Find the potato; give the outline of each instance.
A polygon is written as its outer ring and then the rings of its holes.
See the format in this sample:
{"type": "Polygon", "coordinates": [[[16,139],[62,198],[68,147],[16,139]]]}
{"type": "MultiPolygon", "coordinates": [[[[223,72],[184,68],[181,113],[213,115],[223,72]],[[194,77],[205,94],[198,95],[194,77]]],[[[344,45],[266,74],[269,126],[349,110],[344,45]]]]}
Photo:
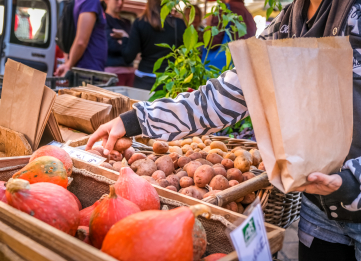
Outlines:
{"type": "Polygon", "coordinates": [[[146,157],[152,160],[155,161],[157,161],[155,160],[159,157],[153,154],[151,154],[146,157]]]}
{"type": "Polygon", "coordinates": [[[198,152],[194,152],[194,153],[188,156],[192,161],[197,159],[201,159],[202,157],[202,155],[198,152]]]}
{"type": "Polygon", "coordinates": [[[147,144],[148,146],[152,147],[153,145],[156,141],[157,140],[151,139],[150,138],[147,144]]]}
{"type": "Polygon", "coordinates": [[[238,203],[242,202],[244,199],[244,197],[242,197],[238,199],[234,202],[238,203]]]}
{"type": "Polygon", "coordinates": [[[250,166],[251,165],[253,160],[252,157],[252,156],[248,151],[244,150],[238,150],[234,153],[236,156],[236,160],[238,156],[239,157],[242,157],[246,159],[250,162],[250,166]]]}
{"type": "Polygon", "coordinates": [[[202,150],[198,148],[193,151],[195,152],[200,152],[202,150]]]}
{"type": "MultiPolygon", "coordinates": [[[[140,176],[146,175],[147,176],[151,176],[157,169],[155,162],[147,158],[143,159],[141,159],[134,162],[130,165],[131,169],[140,176]]],[[[172,165],[173,167],[173,164],[172,165]]]]}
{"type": "Polygon", "coordinates": [[[238,212],[239,214],[243,214],[245,209],[244,208],[242,204],[241,203],[237,203],[238,208],[238,212]]]}
{"type": "Polygon", "coordinates": [[[165,179],[159,179],[155,181],[157,182],[159,186],[166,188],[166,187],[170,186],[169,182],[165,179]]]}
{"type": "Polygon", "coordinates": [[[214,141],[210,144],[210,148],[213,149],[219,149],[225,152],[228,152],[228,149],[226,145],[224,145],[226,144],[220,141],[214,141]]]}
{"type": "Polygon", "coordinates": [[[203,197],[208,191],[207,189],[198,187],[196,186],[190,186],[193,187],[201,196],[201,200],[203,197]]]}
{"type": "Polygon", "coordinates": [[[223,157],[225,153],[226,152],[221,151],[223,150],[217,149],[212,149],[207,153],[214,153],[220,155],[223,159],[223,157]]]}
{"type": "Polygon", "coordinates": [[[177,192],[180,188],[179,179],[176,175],[172,174],[168,176],[167,175],[166,179],[169,183],[171,185],[177,188],[177,192]]]}
{"type": "Polygon", "coordinates": [[[182,194],[182,191],[186,188],[182,188],[177,192],[180,193],[182,194]]]}
{"type": "Polygon", "coordinates": [[[213,168],[215,172],[216,175],[221,175],[225,177],[225,178],[227,177],[227,173],[225,169],[222,167],[216,167],[214,166],[213,168]]]}
{"type": "Polygon", "coordinates": [[[169,186],[167,186],[166,189],[173,190],[171,191],[177,192],[177,188],[175,186],[171,185],[169,186]]]}
{"type": "Polygon", "coordinates": [[[114,170],[119,172],[120,171],[122,167],[122,163],[120,162],[116,162],[113,164],[113,168],[114,170]]]}
{"type": "Polygon", "coordinates": [[[169,155],[171,158],[173,162],[179,159],[180,155],[178,153],[174,152],[170,153],[169,155]]]}
{"type": "Polygon", "coordinates": [[[256,198],[255,192],[251,192],[253,193],[248,194],[244,197],[243,201],[240,202],[243,204],[249,204],[253,202],[256,198]]]}
{"type": "Polygon", "coordinates": [[[214,153],[210,153],[210,155],[209,153],[206,159],[207,160],[213,164],[221,163],[223,159],[220,155],[214,153]]]}
{"type": "Polygon", "coordinates": [[[134,164],[132,163],[138,160],[147,158],[147,156],[145,154],[141,153],[134,153],[128,161],[128,162],[129,165],[134,164]]]}
{"type": "Polygon", "coordinates": [[[219,167],[225,169],[225,167],[220,163],[216,163],[218,164],[214,164],[213,167],[219,167]]]}
{"type": "Polygon", "coordinates": [[[230,151],[233,153],[235,153],[235,151],[240,150],[245,150],[241,147],[239,146],[234,148],[230,151]]]}
{"type": "Polygon", "coordinates": [[[114,150],[119,151],[117,152],[122,152],[129,148],[130,146],[131,148],[132,143],[132,139],[125,137],[121,137],[123,138],[118,139],[116,143],[115,142],[114,150]]]}
{"type": "Polygon", "coordinates": [[[180,180],[182,177],[188,177],[188,176],[187,172],[182,170],[182,171],[179,172],[175,174],[180,180]]]}
{"type": "Polygon", "coordinates": [[[153,147],[153,151],[158,154],[164,154],[168,152],[169,146],[167,142],[161,141],[156,141],[155,143],[154,141],[153,147]]]}
{"type": "Polygon", "coordinates": [[[155,171],[152,175],[152,178],[157,181],[159,179],[165,179],[166,177],[165,173],[161,170],[159,170],[155,171]]]}
{"type": "Polygon", "coordinates": [[[261,170],[266,171],[265,167],[264,162],[262,162],[258,165],[258,169],[261,170]]]}
{"type": "Polygon", "coordinates": [[[208,153],[202,150],[198,153],[200,153],[203,159],[207,159],[206,158],[208,155],[208,153]]]}
{"type": "Polygon", "coordinates": [[[170,146],[169,148],[169,152],[172,153],[176,153],[180,155],[181,157],[183,154],[183,152],[181,148],[177,146],[170,146]]]}
{"type": "Polygon", "coordinates": [[[101,146],[93,146],[91,150],[95,150],[95,151],[99,152],[100,156],[105,157],[104,152],[104,148],[101,146]]]}
{"type": "Polygon", "coordinates": [[[194,143],[198,143],[196,144],[200,143],[203,143],[203,141],[201,140],[202,139],[196,136],[194,136],[192,140],[193,142],[194,143]]]}
{"type": "Polygon", "coordinates": [[[126,159],[128,161],[135,152],[135,149],[132,147],[130,147],[124,151],[123,155],[126,159]]]}
{"type": "Polygon", "coordinates": [[[188,157],[194,153],[194,151],[192,150],[190,150],[186,152],[185,156],[188,157]]]}
{"type": "Polygon", "coordinates": [[[230,180],[229,183],[230,187],[232,187],[239,184],[240,183],[236,180],[230,180]]]}
{"type": "Polygon", "coordinates": [[[204,194],[203,198],[205,198],[215,194],[219,192],[221,192],[221,190],[212,190],[210,191],[205,194],[204,194]]]}
{"type": "Polygon", "coordinates": [[[174,169],[178,169],[179,168],[178,164],[178,160],[177,160],[173,162],[174,168],[174,169]]]}
{"type": "Polygon", "coordinates": [[[233,168],[232,169],[228,169],[227,172],[227,178],[229,181],[232,180],[236,180],[240,183],[242,183],[244,178],[243,179],[242,173],[239,169],[233,168]]]}
{"type": "Polygon", "coordinates": [[[210,137],[207,135],[203,135],[201,138],[202,142],[204,142],[206,140],[210,140],[210,137]]]}
{"type": "Polygon", "coordinates": [[[87,152],[92,154],[97,155],[102,157],[101,153],[96,150],[88,150],[87,152]]]}
{"type": "Polygon", "coordinates": [[[238,206],[236,202],[231,202],[227,204],[223,206],[223,207],[227,209],[238,213],[238,206]]]}
{"type": "Polygon", "coordinates": [[[204,152],[209,153],[210,149],[211,150],[209,146],[206,146],[203,150],[204,152]]]}
{"type": "Polygon", "coordinates": [[[181,141],[181,145],[182,147],[186,145],[189,145],[194,141],[190,138],[186,139],[181,141]]]}
{"type": "Polygon", "coordinates": [[[198,143],[196,143],[192,142],[190,145],[193,151],[194,150],[198,148],[198,143]]]}
{"type": "Polygon", "coordinates": [[[204,144],[207,146],[211,146],[209,145],[213,142],[209,139],[208,139],[204,141],[204,144]]]}
{"type": "Polygon", "coordinates": [[[198,191],[196,190],[194,186],[192,186],[185,188],[181,189],[180,193],[184,195],[186,195],[194,198],[202,200],[201,199],[203,198],[202,194],[198,191]]]}
{"type": "Polygon", "coordinates": [[[156,166],[158,170],[162,170],[165,174],[167,176],[173,173],[174,171],[174,165],[172,160],[170,156],[166,155],[159,158],[155,161],[156,166]]]}
{"type": "Polygon", "coordinates": [[[191,160],[191,159],[185,156],[181,156],[178,160],[178,165],[181,169],[182,168],[187,164],[192,161],[191,160]]]}
{"type": "Polygon", "coordinates": [[[253,161],[252,160],[252,165],[257,166],[261,163],[262,159],[261,155],[259,151],[260,150],[254,149],[252,149],[248,152],[251,154],[253,161]]]}
{"type": "Polygon", "coordinates": [[[168,142],[168,145],[171,146],[181,147],[182,145],[181,146],[181,141],[179,140],[174,140],[176,141],[172,141],[168,142]]]}
{"type": "Polygon", "coordinates": [[[198,168],[197,169],[194,174],[194,182],[197,187],[203,188],[212,180],[215,175],[215,173],[214,169],[210,166],[206,165],[203,165],[198,168]]]}
{"type": "Polygon", "coordinates": [[[225,160],[226,159],[229,159],[233,161],[237,158],[236,157],[234,153],[230,152],[228,152],[228,153],[224,155],[225,160]]]}
{"type": "Polygon", "coordinates": [[[181,147],[183,154],[186,154],[189,150],[193,150],[192,149],[189,144],[185,144],[187,145],[182,146],[182,149],[181,147]]]}
{"type": "Polygon", "coordinates": [[[194,176],[195,171],[200,167],[203,165],[200,162],[196,161],[192,161],[188,163],[184,168],[184,169],[187,173],[189,177],[193,178],[194,176]]]}
{"type": "Polygon", "coordinates": [[[218,190],[224,190],[230,187],[229,184],[228,180],[222,175],[217,175],[210,181],[209,186],[213,188],[211,189],[218,190]]]}
{"type": "Polygon", "coordinates": [[[234,168],[234,162],[232,160],[228,159],[223,159],[221,163],[225,168],[226,169],[234,168]]]}
{"type": "Polygon", "coordinates": [[[201,150],[205,148],[207,146],[203,143],[198,143],[198,145],[197,145],[200,150],[201,148],[201,150]]]}
{"type": "Polygon", "coordinates": [[[175,170],[175,173],[177,173],[184,170],[182,169],[184,168],[179,168],[175,170]]]}
{"type": "Polygon", "coordinates": [[[257,176],[251,172],[244,172],[246,173],[242,173],[242,174],[244,181],[246,181],[255,177],[257,176]]]}
{"type": "Polygon", "coordinates": [[[194,182],[192,178],[187,176],[188,177],[183,177],[179,180],[181,181],[179,182],[181,187],[184,188],[194,185],[194,182]]]}
{"type": "Polygon", "coordinates": [[[106,162],[104,162],[99,165],[101,166],[108,169],[113,170],[114,170],[113,166],[110,164],[106,162]]]}
{"type": "Polygon", "coordinates": [[[213,166],[213,164],[207,160],[202,158],[198,159],[195,160],[199,162],[203,165],[206,165],[213,166]]]}
{"type": "Polygon", "coordinates": [[[121,161],[123,159],[123,155],[121,154],[116,155],[112,154],[110,154],[109,157],[110,160],[119,161],[121,161]]]}
{"type": "Polygon", "coordinates": [[[242,171],[242,173],[244,172],[248,172],[250,169],[250,161],[247,159],[241,156],[238,156],[234,162],[234,167],[242,171]]]}
{"type": "Polygon", "coordinates": [[[149,176],[143,176],[145,175],[141,176],[143,178],[149,182],[150,183],[155,185],[159,185],[153,178],[149,176]]]}
{"type": "Polygon", "coordinates": [[[113,160],[109,160],[109,165],[110,163],[113,167],[113,164],[117,162],[118,161],[113,160]]]}

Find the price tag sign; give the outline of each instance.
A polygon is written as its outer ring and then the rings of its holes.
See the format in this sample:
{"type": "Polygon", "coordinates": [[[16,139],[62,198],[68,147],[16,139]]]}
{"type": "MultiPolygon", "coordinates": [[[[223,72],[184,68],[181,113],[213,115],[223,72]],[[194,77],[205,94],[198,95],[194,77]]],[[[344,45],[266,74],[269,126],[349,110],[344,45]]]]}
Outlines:
{"type": "Polygon", "coordinates": [[[272,261],[272,258],[266,231],[264,224],[263,213],[260,204],[258,204],[253,211],[243,223],[238,227],[230,233],[230,236],[237,253],[240,261],[272,261]]]}
{"type": "Polygon", "coordinates": [[[56,146],[57,147],[62,147],[64,144],[53,140],[53,141],[47,144],[48,145],[56,146]]]}
{"type": "Polygon", "coordinates": [[[98,165],[104,162],[107,159],[100,156],[92,154],[86,151],[75,148],[68,146],[64,146],[62,147],[70,156],[70,157],[78,159],[95,165],[98,165]]]}

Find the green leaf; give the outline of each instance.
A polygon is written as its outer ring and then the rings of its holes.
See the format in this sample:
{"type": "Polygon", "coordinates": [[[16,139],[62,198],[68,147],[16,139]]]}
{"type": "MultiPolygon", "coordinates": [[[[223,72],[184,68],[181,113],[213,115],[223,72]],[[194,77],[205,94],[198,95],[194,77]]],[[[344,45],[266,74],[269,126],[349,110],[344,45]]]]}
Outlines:
{"type": "Polygon", "coordinates": [[[192,73],[182,82],[184,83],[188,83],[192,80],[193,76],[193,73],[192,73]]]}
{"type": "Polygon", "coordinates": [[[159,43],[161,44],[154,44],[157,46],[166,48],[170,48],[171,50],[171,48],[168,44],[164,43],[159,43]]]}
{"type": "Polygon", "coordinates": [[[224,15],[222,15],[222,24],[224,28],[228,25],[229,20],[228,16],[224,15]]]}
{"type": "Polygon", "coordinates": [[[192,25],[186,29],[183,35],[183,38],[184,44],[188,51],[189,51],[195,46],[198,41],[198,34],[196,30],[195,30],[193,25],[192,25]]]}
{"type": "Polygon", "coordinates": [[[195,46],[195,48],[198,48],[204,45],[204,43],[200,42],[198,42],[195,46]]]}
{"type": "Polygon", "coordinates": [[[157,79],[158,82],[161,82],[165,80],[169,77],[168,75],[164,75],[158,78],[157,79]]]}
{"type": "Polygon", "coordinates": [[[228,9],[226,5],[222,2],[219,3],[221,4],[219,4],[222,10],[227,10],[228,9]]]}
{"type": "Polygon", "coordinates": [[[162,27],[164,27],[164,22],[166,18],[170,12],[170,11],[167,5],[164,5],[161,9],[161,14],[160,12],[161,19],[162,27]]]}
{"type": "Polygon", "coordinates": [[[164,57],[162,57],[160,58],[156,61],[154,65],[153,72],[154,73],[160,68],[162,64],[164,59],[166,58],[164,57]]]}
{"type": "Polygon", "coordinates": [[[172,91],[170,90],[172,89],[174,85],[174,81],[170,81],[172,82],[168,82],[165,86],[168,91],[172,91]]]}
{"type": "Polygon", "coordinates": [[[247,32],[246,25],[245,23],[241,23],[237,21],[235,21],[235,23],[238,33],[238,37],[240,37],[244,36],[247,32]]]}
{"type": "Polygon", "coordinates": [[[187,73],[187,70],[184,66],[180,71],[180,75],[181,77],[187,73]]]}
{"type": "Polygon", "coordinates": [[[232,41],[234,40],[232,37],[231,32],[230,34],[229,30],[225,30],[225,31],[229,37],[231,42],[232,41]]]}
{"type": "Polygon", "coordinates": [[[161,5],[162,6],[168,2],[170,0],[162,0],[161,5]]]}
{"type": "Polygon", "coordinates": [[[211,14],[212,16],[212,13],[208,13],[202,18],[204,19],[208,18],[211,14]]]}
{"type": "Polygon", "coordinates": [[[211,36],[211,31],[209,30],[205,32],[204,31],[203,38],[205,47],[206,46],[208,46],[211,36]]]}
{"type": "Polygon", "coordinates": [[[269,18],[273,11],[273,7],[269,7],[267,10],[266,15],[266,19],[268,19],[269,18]]]}
{"type": "Polygon", "coordinates": [[[167,93],[165,90],[161,90],[156,92],[155,91],[154,95],[152,95],[149,99],[150,102],[152,102],[157,99],[165,97],[167,93]]]}
{"type": "Polygon", "coordinates": [[[219,31],[216,26],[213,26],[211,30],[212,34],[212,36],[214,36],[218,34],[219,32],[219,31]]]}
{"type": "Polygon", "coordinates": [[[189,18],[188,25],[191,25],[193,23],[195,16],[195,9],[193,5],[191,7],[189,18]]]}
{"type": "Polygon", "coordinates": [[[226,65],[228,68],[232,60],[231,53],[229,48],[227,48],[225,53],[226,57],[226,65]]]}
{"type": "Polygon", "coordinates": [[[279,2],[277,6],[279,11],[281,11],[283,8],[281,2],[279,2]]]}

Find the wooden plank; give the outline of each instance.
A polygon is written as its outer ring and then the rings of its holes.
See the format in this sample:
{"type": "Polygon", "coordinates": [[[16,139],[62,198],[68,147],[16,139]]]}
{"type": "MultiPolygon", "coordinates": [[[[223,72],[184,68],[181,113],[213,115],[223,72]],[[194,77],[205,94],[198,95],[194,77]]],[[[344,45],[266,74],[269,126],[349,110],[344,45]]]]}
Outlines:
{"type": "Polygon", "coordinates": [[[4,156],[8,157],[15,156],[31,155],[32,153],[32,149],[29,143],[23,134],[4,127],[0,126],[0,150],[4,156]]]}
{"type": "Polygon", "coordinates": [[[72,261],[81,261],[85,260],[90,261],[115,261],[117,260],[93,247],[84,243],[76,238],[64,233],[53,227],[33,217],[10,206],[0,201],[0,220],[22,234],[30,238],[64,258],[65,260],[72,261]]]}
{"type": "Polygon", "coordinates": [[[79,169],[84,169],[95,174],[104,176],[110,179],[115,181],[117,180],[119,176],[119,172],[102,167],[87,163],[87,162],[72,158],[74,167],[75,167],[79,169]]]}
{"type": "Polygon", "coordinates": [[[19,165],[26,164],[28,163],[31,156],[20,156],[16,157],[5,157],[1,158],[0,156],[0,168],[2,168],[19,165]]]}
{"type": "Polygon", "coordinates": [[[31,239],[16,231],[2,222],[0,222],[0,241],[6,245],[12,250],[19,255],[29,261],[67,261],[65,259],[41,245],[31,239]]]}
{"type": "Polygon", "coordinates": [[[12,250],[6,245],[0,242],[0,260],[5,261],[26,261],[26,260],[22,258],[12,250]]]}

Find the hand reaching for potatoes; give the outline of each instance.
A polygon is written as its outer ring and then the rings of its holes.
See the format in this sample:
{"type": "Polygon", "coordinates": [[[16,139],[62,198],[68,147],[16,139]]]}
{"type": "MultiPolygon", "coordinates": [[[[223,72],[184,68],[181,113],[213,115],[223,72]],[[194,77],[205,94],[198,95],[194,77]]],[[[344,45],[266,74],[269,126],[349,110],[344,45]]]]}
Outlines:
{"type": "MultiPolygon", "coordinates": [[[[89,150],[93,148],[94,143],[100,140],[101,139],[103,143],[104,151],[104,155],[108,155],[111,154],[115,155],[119,155],[119,151],[115,149],[115,145],[121,145],[117,143],[118,139],[122,138],[126,133],[125,130],[124,125],[120,117],[118,117],[102,125],[91,135],[89,139],[85,150],[89,150]]],[[[131,146],[131,144],[127,147],[131,146]]]]}

